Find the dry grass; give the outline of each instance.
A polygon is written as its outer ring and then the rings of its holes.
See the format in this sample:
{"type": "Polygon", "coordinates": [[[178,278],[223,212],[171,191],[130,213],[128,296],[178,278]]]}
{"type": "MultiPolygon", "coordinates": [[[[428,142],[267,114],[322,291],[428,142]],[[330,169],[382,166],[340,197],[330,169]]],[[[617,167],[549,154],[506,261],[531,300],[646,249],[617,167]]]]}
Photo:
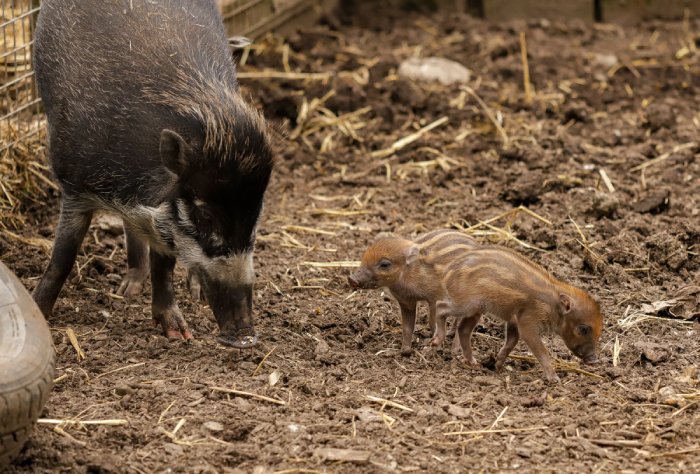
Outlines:
{"type": "MultiPolygon", "coordinates": [[[[0,151],[0,197],[0,231],[21,229],[25,222],[23,211],[28,204],[41,202],[46,199],[50,190],[58,190],[57,186],[50,179],[50,171],[46,161],[46,153],[43,134],[35,134],[11,147],[0,151]]],[[[1,131],[0,138],[0,150],[16,136],[16,131],[9,129],[1,131]]]]}

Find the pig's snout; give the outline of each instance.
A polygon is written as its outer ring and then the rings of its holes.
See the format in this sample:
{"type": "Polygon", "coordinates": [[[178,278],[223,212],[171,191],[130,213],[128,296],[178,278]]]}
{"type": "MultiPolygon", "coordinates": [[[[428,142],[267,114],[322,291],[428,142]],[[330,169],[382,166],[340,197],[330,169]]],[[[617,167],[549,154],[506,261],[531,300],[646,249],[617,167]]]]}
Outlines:
{"type": "Polygon", "coordinates": [[[240,349],[251,348],[257,344],[258,337],[254,329],[254,323],[252,310],[253,290],[253,283],[240,283],[223,281],[208,277],[205,272],[205,290],[206,296],[219,326],[219,334],[217,341],[223,345],[240,349]]]}
{"type": "Polygon", "coordinates": [[[599,363],[599,361],[598,357],[594,354],[583,357],[583,362],[588,365],[594,365],[598,363],[599,363]]]}
{"type": "Polygon", "coordinates": [[[374,278],[361,270],[357,272],[348,276],[348,281],[351,287],[355,289],[373,289],[377,287],[377,284],[374,278]]]}
{"type": "Polygon", "coordinates": [[[217,339],[218,342],[223,345],[240,349],[245,349],[254,347],[258,341],[258,337],[252,328],[246,328],[249,330],[242,330],[236,331],[231,334],[221,334],[217,339]],[[244,333],[249,332],[249,335],[244,333]]]}

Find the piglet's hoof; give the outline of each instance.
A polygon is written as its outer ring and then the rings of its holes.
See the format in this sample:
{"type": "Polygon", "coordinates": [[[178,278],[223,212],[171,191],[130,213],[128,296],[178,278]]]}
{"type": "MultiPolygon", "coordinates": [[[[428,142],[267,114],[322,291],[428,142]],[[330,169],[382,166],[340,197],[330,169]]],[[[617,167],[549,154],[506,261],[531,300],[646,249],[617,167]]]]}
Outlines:
{"type": "Polygon", "coordinates": [[[544,378],[547,383],[552,384],[557,384],[561,381],[560,380],[559,376],[555,373],[551,373],[553,374],[545,374],[544,378]]]}
{"type": "Polygon", "coordinates": [[[223,345],[240,349],[244,349],[254,347],[258,341],[258,337],[252,328],[247,328],[238,331],[224,334],[221,334],[217,339],[218,342],[223,345]]]}
{"type": "Polygon", "coordinates": [[[402,347],[400,353],[401,355],[406,357],[411,355],[413,353],[413,349],[410,347],[402,347]]]}

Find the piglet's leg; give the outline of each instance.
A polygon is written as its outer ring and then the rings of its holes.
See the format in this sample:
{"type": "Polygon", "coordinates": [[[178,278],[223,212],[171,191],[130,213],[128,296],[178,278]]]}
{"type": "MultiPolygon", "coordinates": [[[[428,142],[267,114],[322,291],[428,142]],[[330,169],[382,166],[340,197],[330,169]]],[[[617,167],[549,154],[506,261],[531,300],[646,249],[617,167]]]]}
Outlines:
{"type": "Polygon", "coordinates": [[[173,285],[173,272],[175,264],[175,260],[173,257],[165,256],[151,250],[150,254],[151,266],[151,277],[153,290],[152,299],[152,313],[155,325],[161,325],[164,335],[170,339],[183,339],[188,340],[194,338],[177,305],[173,285]]]}
{"type": "MultiPolygon", "coordinates": [[[[452,353],[456,355],[462,352],[461,341],[460,342],[459,332],[458,332],[455,327],[455,331],[453,339],[452,348],[452,353]]],[[[455,325],[458,326],[461,320],[455,322],[455,325]]]]}
{"type": "Polygon", "coordinates": [[[434,346],[441,346],[445,340],[446,332],[446,321],[451,311],[451,305],[446,301],[438,301],[436,304],[436,324],[434,334],[430,344],[434,346]]]}
{"type": "Polygon", "coordinates": [[[542,366],[545,380],[551,383],[556,383],[560,381],[552,365],[551,358],[539,334],[536,324],[526,324],[520,323],[519,328],[520,335],[538,360],[542,366]]]}
{"type": "Polygon", "coordinates": [[[124,222],[124,231],[126,243],[128,270],[117,290],[117,294],[127,297],[132,297],[141,293],[148,274],[148,245],[128,223],[124,222]]]}
{"type": "Polygon", "coordinates": [[[472,366],[477,366],[479,365],[472,353],[471,339],[472,331],[480,319],[481,315],[477,313],[474,315],[466,315],[460,319],[457,327],[456,336],[459,335],[463,355],[467,363],[472,366]]]}
{"type": "Polygon", "coordinates": [[[401,354],[405,356],[410,355],[412,351],[412,341],[415,328],[416,310],[417,303],[414,299],[413,301],[404,301],[399,303],[400,305],[402,321],[402,341],[401,354]]]}
{"type": "Polygon", "coordinates": [[[436,321],[436,302],[432,301],[430,302],[429,303],[429,315],[428,322],[430,333],[433,334],[435,333],[436,321]]]}
{"type": "Polygon", "coordinates": [[[515,346],[516,346],[519,339],[519,333],[517,324],[513,322],[510,322],[505,324],[506,338],[504,344],[497,355],[495,365],[496,371],[501,371],[506,359],[515,346]]]}

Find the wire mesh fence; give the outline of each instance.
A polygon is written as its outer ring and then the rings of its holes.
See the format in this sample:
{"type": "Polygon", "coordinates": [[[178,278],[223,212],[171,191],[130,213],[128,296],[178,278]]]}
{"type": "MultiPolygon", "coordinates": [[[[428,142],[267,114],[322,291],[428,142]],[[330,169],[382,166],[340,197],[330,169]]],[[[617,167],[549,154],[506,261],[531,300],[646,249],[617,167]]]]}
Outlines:
{"type": "Polygon", "coordinates": [[[43,119],[40,114],[40,101],[35,84],[31,56],[33,40],[33,33],[39,8],[39,0],[0,0],[0,153],[18,142],[43,131],[43,119]]]}

